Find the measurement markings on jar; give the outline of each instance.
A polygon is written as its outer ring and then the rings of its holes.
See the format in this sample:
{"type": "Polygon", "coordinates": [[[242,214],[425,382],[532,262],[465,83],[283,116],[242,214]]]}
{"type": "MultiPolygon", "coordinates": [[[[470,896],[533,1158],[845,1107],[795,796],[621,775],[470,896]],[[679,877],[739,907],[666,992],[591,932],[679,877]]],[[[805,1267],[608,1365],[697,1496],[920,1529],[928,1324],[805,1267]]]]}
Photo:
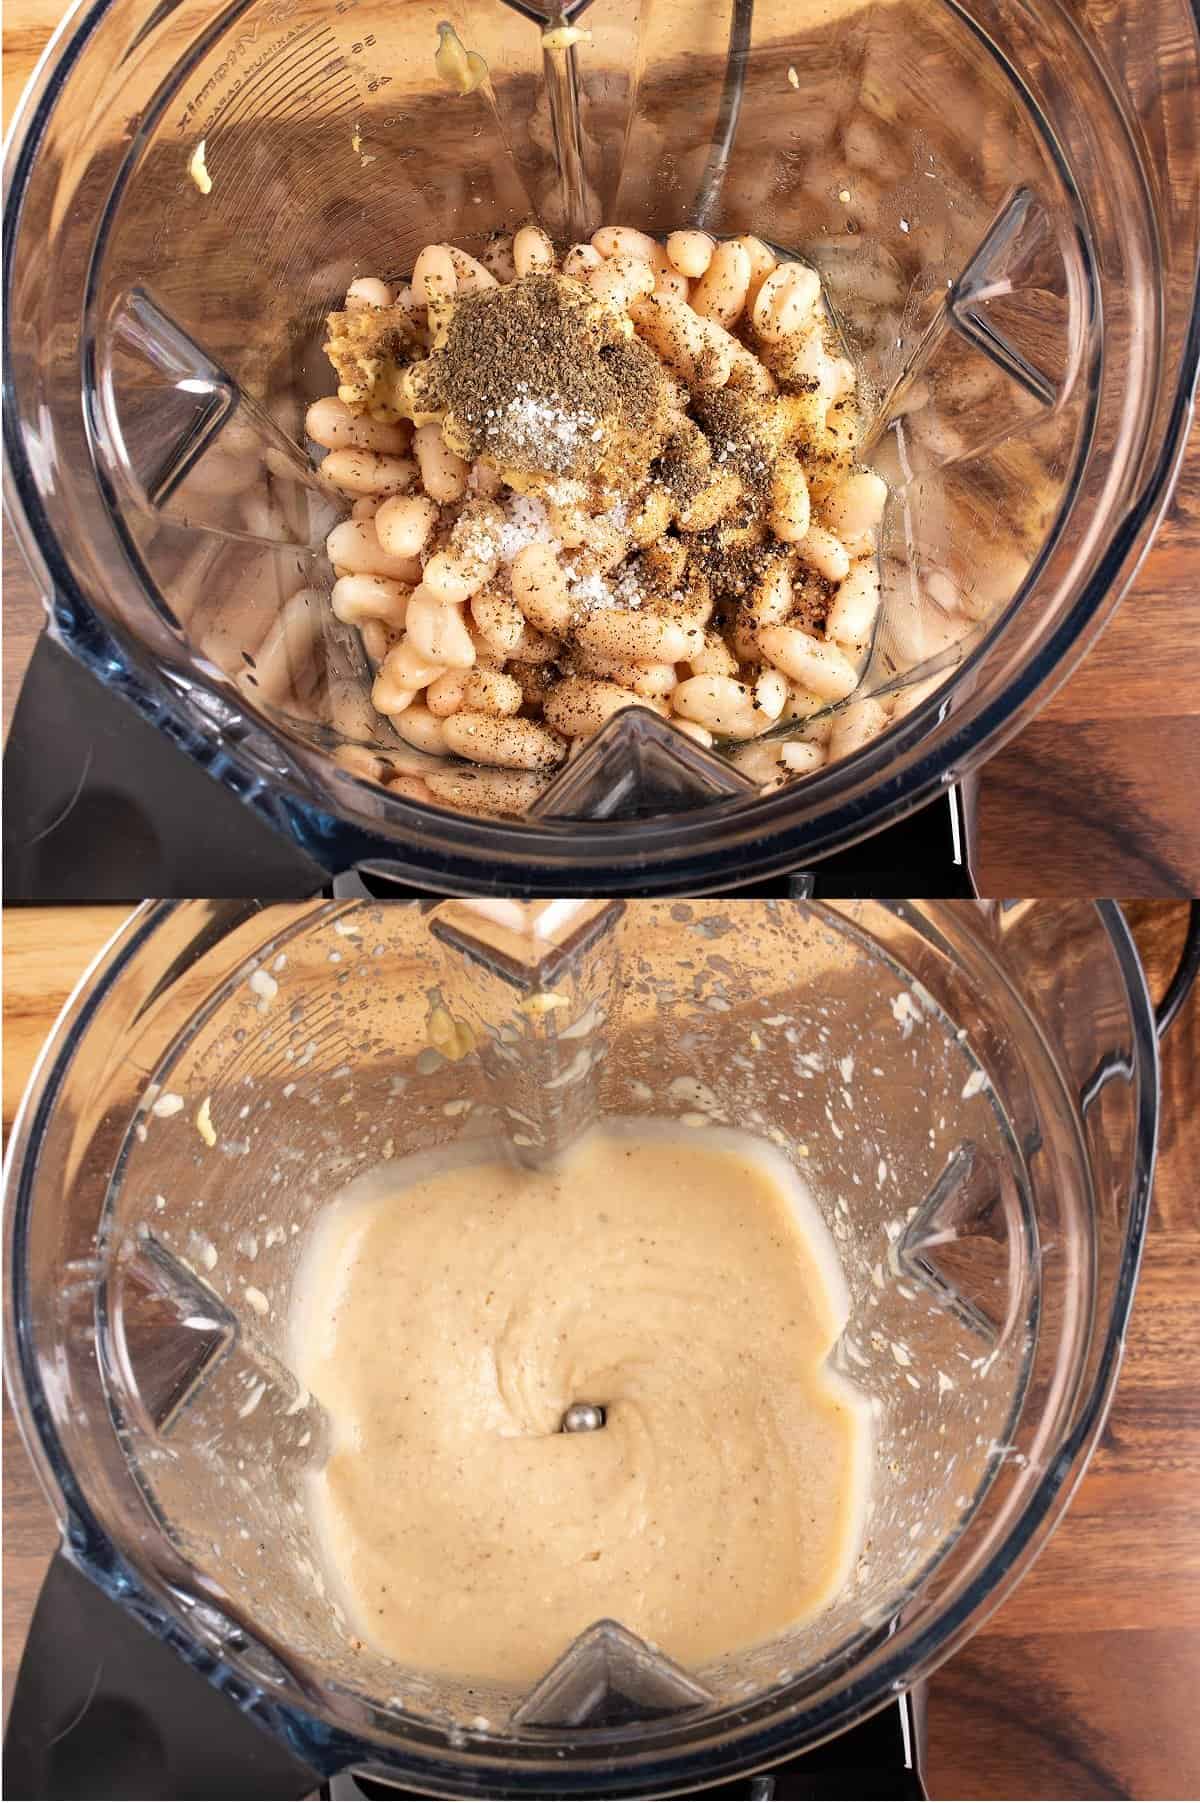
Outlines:
{"type": "Polygon", "coordinates": [[[186,109],[179,122],[179,127],[213,143],[239,123],[291,109],[299,103],[310,109],[320,103],[323,108],[351,107],[358,100],[357,89],[336,39],[327,25],[300,24],[257,53],[249,38],[235,40],[222,63],[186,109]],[[196,111],[231,67],[238,71],[215,105],[201,117],[196,111]]]}

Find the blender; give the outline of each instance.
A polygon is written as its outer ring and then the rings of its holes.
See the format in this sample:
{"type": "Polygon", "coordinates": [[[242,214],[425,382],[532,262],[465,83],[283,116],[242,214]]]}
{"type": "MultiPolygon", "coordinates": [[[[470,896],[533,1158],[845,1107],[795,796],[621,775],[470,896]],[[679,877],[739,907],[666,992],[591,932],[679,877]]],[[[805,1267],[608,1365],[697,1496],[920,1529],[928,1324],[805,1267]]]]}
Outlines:
{"type": "MultiPolygon", "coordinates": [[[[558,14],[486,0],[457,6],[264,0],[144,15],[130,0],[72,13],[27,94],[10,147],[6,260],[6,448],[11,516],[43,586],[55,640],[326,872],[357,866],[440,893],[591,894],[716,889],[813,864],[943,792],[1019,726],[1065,676],[1104,624],[1163,510],[1187,431],[1200,346],[1196,137],[1200,44],[1188,0],[1123,7],[1000,7],[987,0],[733,1],[727,6],[604,0],[558,14]],[[764,794],[735,763],[635,708],[609,723],[517,819],[458,805],[422,803],[363,779],[367,746],[396,774],[430,769],[370,709],[371,663],[356,631],[332,618],[323,538],[339,512],[303,442],[304,406],[333,385],[320,348],[323,317],[357,274],[403,274],[431,238],[473,249],[535,215],[564,243],[612,220],[661,234],[690,224],[720,236],[748,232],[814,265],[869,404],[862,453],[890,483],[879,552],[883,603],[852,708],[868,696],[884,729],[805,779],[764,794]]],[[[814,738],[853,743],[841,707],[806,724],[814,738]]]]}
{"type": "MultiPolygon", "coordinates": [[[[63,1528],[63,1561],[135,1620],[143,1647],[157,1643],[205,1677],[232,1714],[227,1740],[204,1727],[202,1755],[228,1794],[303,1794],[324,1777],[440,1795],[663,1795],[767,1770],[860,1725],[952,1653],[1015,1584],[1062,1514],[1100,1432],[1120,1361],[1148,1209],[1159,1101],[1154,1013],[1124,920],[1109,903],[596,902],[509,903],[148,904],[122,929],[68,1004],[23,1105],[9,1154],[7,1252],[9,1374],[24,1435],[63,1528]],[[849,1583],[822,1614],[757,1646],[684,1669],[615,1621],[596,1621],[531,1684],[451,1678],[396,1663],[351,1636],[329,1604],[302,1492],[330,1445],[321,1398],[300,1387],[287,1359],[287,1300],[309,1227],[324,1203],[362,1173],[395,1158],[465,1158],[491,1147],[536,1167],[605,1119],[674,1119],[698,1134],[735,1124],[767,1140],[802,1173],[839,1252],[850,1300],[830,1367],[871,1400],[874,1474],[863,1544],[849,1583]]],[[[138,1717],[126,1739],[170,1766],[206,1720],[201,1706],[172,1712],[110,1672],[100,1704],[138,1717]]],[[[66,1682],[42,1703],[61,1732],[31,1766],[32,1794],[53,1794],[86,1710],[66,1682]]],[[[1164,1025],[1187,987],[1182,975],[1164,1006],[1164,1025]]]]}

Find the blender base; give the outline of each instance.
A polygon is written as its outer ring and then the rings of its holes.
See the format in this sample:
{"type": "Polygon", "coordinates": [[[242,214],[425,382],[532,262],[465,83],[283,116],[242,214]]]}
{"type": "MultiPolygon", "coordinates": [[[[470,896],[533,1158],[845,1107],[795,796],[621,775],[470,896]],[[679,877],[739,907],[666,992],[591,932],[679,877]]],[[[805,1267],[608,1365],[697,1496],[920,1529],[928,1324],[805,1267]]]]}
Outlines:
{"type": "MultiPolygon", "coordinates": [[[[328,872],[275,831],[44,634],[27,671],[4,753],[4,898],[7,903],[70,902],[138,902],[146,897],[291,900],[318,892],[334,878],[338,895],[416,898],[424,892],[400,881],[328,872]]],[[[969,854],[973,838],[973,781],[969,779],[906,818],[796,874],[777,876],[736,890],[742,897],[888,897],[898,893],[937,897],[975,897],[969,854]]]]}

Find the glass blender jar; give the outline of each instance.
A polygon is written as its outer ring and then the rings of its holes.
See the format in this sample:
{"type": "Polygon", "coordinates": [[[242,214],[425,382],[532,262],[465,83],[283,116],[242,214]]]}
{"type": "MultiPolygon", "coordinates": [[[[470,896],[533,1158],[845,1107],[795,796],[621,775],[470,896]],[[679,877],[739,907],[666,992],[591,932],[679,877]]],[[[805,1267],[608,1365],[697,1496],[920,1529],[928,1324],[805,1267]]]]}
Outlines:
{"type": "Polygon", "coordinates": [[[768,1765],[851,1726],[928,1672],[977,1628],[1029,1564],[1064,1510],[1102,1425],[1121,1355],[1146,1220],[1159,1103],[1154,1018],[1128,929],[1111,903],[551,904],[536,922],[514,904],[451,904],[146,905],[115,938],[67,1006],[25,1100],[10,1149],[6,1254],[9,1376],[26,1441],[60,1518],[67,1557],[316,1774],[352,1770],[433,1795],[671,1794],[768,1765]],[[824,1614],[754,1649],[685,1671],[613,1621],[593,1624],[533,1686],[458,1682],[399,1666],[349,1637],[324,1598],[300,1485],[326,1454],[325,1412],[289,1369],[283,1322],[307,1226],[330,1195],[382,1160],[498,1146],[535,1165],[605,1117],[682,1118],[698,1133],[732,1123],[765,1137],[801,1168],[840,1254],[851,1301],[830,1361],[872,1400],[875,1467],[864,1547],[851,1581],[824,1614]]]}
{"type": "MultiPolygon", "coordinates": [[[[70,15],[27,93],[10,145],[5,276],[8,503],[62,643],[329,870],[361,862],[444,893],[519,889],[543,895],[719,888],[808,862],[913,809],[1011,735],[1066,675],[1111,613],[1163,509],[1186,434],[1200,343],[1196,190],[1200,49],[1190,0],[1130,7],[1000,6],[985,0],[895,0],[822,6],[770,0],[648,6],[596,0],[570,47],[546,48],[539,8],[468,0],[447,18],[425,2],[245,0],[216,11],[112,1],[70,15]],[[332,386],[320,348],[323,317],[358,273],[403,273],[431,237],[470,248],[536,214],[564,242],[612,219],[661,234],[685,225],[757,236],[814,264],[870,405],[864,454],[890,482],[879,556],[884,600],[858,693],[880,704],[885,731],[773,794],[643,709],[620,715],[516,818],[494,813],[469,781],[443,781],[433,806],[361,779],[368,743],[400,774],[436,769],[396,740],[368,703],[372,667],[357,633],[332,618],[324,537],[339,507],[313,471],[302,436],[305,404],[332,386]]],[[[841,730],[834,708],[805,729],[824,743],[841,730]]]]}

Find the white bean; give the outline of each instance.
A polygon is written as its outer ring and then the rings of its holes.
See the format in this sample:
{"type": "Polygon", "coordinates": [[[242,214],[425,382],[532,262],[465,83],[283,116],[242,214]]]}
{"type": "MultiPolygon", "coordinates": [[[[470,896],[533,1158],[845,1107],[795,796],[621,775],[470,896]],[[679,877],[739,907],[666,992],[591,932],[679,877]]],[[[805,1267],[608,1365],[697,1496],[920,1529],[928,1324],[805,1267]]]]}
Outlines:
{"type": "Polygon", "coordinates": [[[562,274],[578,279],[585,277],[589,272],[598,268],[603,261],[602,254],[590,244],[575,244],[565,255],[562,265],[562,274]]]}
{"type": "Polygon", "coordinates": [[[449,717],[465,705],[465,688],[469,672],[459,669],[451,669],[443,672],[430,683],[425,692],[425,704],[431,712],[440,718],[449,717]]]}
{"type": "Polygon", "coordinates": [[[696,315],[688,304],[666,295],[652,294],[632,303],[628,311],[639,333],[652,347],[669,369],[687,384],[695,383],[702,368],[710,386],[721,386],[732,366],[732,355],[726,355],[724,377],[721,372],[722,359],[720,341],[713,332],[705,332],[707,322],[696,315]]]}
{"type": "Polygon", "coordinates": [[[458,294],[473,292],[497,286],[497,276],[483,264],[467,253],[454,246],[450,246],[450,255],[455,274],[458,294]]]}
{"type": "Polygon", "coordinates": [[[718,631],[705,631],[702,647],[691,655],[687,661],[690,674],[694,676],[707,675],[736,677],[738,670],[738,661],[718,631]]]}
{"type": "Polygon", "coordinates": [[[828,747],[828,759],[832,761],[852,755],[881,733],[887,725],[887,715],[880,703],[872,698],[864,697],[845,708],[835,717],[828,747]]]}
{"type": "Polygon", "coordinates": [[[703,631],[700,626],[681,620],[615,609],[596,609],[580,621],[576,629],[576,639],[585,649],[629,661],[672,664],[685,661],[703,645],[703,631]]]}
{"type": "Polygon", "coordinates": [[[445,754],[449,748],[447,742],[447,722],[442,721],[423,705],[414,703],[397,716],[392,718],[392,725],[401,738],[418,749],[432,754],[445,754]]]}
{"type": "Polygon", "coordinates": [[[653,267],[661,256],[661,248],[653,237],[634,228],[619,226],[603,226],[592,235],[591,244],[601,257],[608,259],[620,256],[635,258],[648,263],[653,267]]]}
{"type": "Polygon", "coordinates": [[[328,450],[364,449],[398,456],[408,449],[411,438],[411,430],[407,422],[396,424],[383,424],[366,415],[355,414],[335,396],[328,396],[315,402],[308,408],[305,418],[305,432],[309,439],[328,450]]]}
{"type": "Polygon", "coordinates": [[[324,634],[320,591],[310,588],[300,590],[286,601],[255,653],[253,669],[247,673],[255,678],[248,691],[257,699],[276,702],[295,698],[311,673],[312,655],[324,634]]]}
{"type": "Polygon", "coordinates": [[[438,509],[435,502],[424,496],[405,496],[391,499],[383,503],[375,517],[375,529],[379,542],[390,555],[409,558],[418,557],[423,550],[438,519],[438,509]]]}
{"type": "Polygon", "coordinates": [[[856,565],[840,584],[829,610],[825,626],[825,638],[843,645],[859,647],[869,639],[880,602],[880,581],[878,567],[872,562],[865,561],[856,565]]]}
{"type": "Polygon", "coordinates": [[[777,343],[806,326],[811,319],[820,294],[820,280],[814,270],[798,263],[782,263],[766,277],[759,288],[752,312],[753,324],[760,337],[768,343],[777,343]]]}
{"type": "Polygon", "coordinates": [[[479,498],[491,498],[499,494],[504,485],[502,476],[496,468],[480,458],[471,464],[468,479],[468,489],[479,498]]]}
{"type": "Polygon", "coordinates": [[[415,590],[409,602],[406,625],[409,640],[419,655],[444,668],[467,669],[476,661],[475,647],[467,628],[461,607],[441,603],[426,593],[421,585],[415,590]]]}
{"type": "Polygon", "coordinates": [[[339,747],[333,754],[335,762],[359,779],[380,783],[386,774],[387,766],[381,757],[358,745],[348,744],[339,747]]]}
{"type": "Polygon", "coordinates": [[[763,628],[757,635],[759,645],[767,659],[793,681],[827,700],[840,700],[851,694],[859,679],[855,667],[835,645],[819,639],[797,627],[784,624],[763,628]]]}
{"type": "Polygon", "coordinates": [[[635,301],[652,294],[655,289],[655,273],[649,262],[625,256],[613,256],[585,275],[584,280],[590,291],[620,312],[627,311],[635,301]]]}
{"type": "Polygon", "coordinates": [[[415,702],[419,689],[405,685],[381,668],[374,680],[371,691],[371,702],[377,712],[393,720],[415,702]]]}
{"type": "Polygon", "coordinates": [[[411,458],[383,454],[366,449],[352,448],[329,452],[319,468],[322,477],[345,492],[376,497],[398,494],[412,485],[416,475],[416,465],[411,458]]]}
{"type": "Polygon", "coordinates": [[[513,256],[513,239],[509,236],[504,235],[491,239],[481,254],[481,260],[501,284],[510,282],[515,278],[516,272],[513,256]]]}
{"type": "Polygon", "coordinates": [[[410,589],[395,580],[368,575],[342,577],[335,583],[331,598],[332,610],[337,618],[347,624],[359,626],[368,621],[381,621],[396,629],[403,628],[410,589]]]}
{"type": "Polygon", "coordinates": [[[705,232],[691,230],[683,230],[670,233],[666,242],[666,253],[672,267],[686,278],[693,280],[703,277],[708,268],[716,246],[715,241],[705,232]]]}
{"type": "Polygon", "coordinates": [[[752,307],[764,281],[778,265],[775,254],[759,239],[751,235],[743,235],[733,240],[746,251],[750,264],[750,280],[748,296],[748,304],[752,307]]]}
{"type": "Polygon", "coordinates": [[[886,483],[874,471],[858,470],[845,477],[825,498],[822,507],[823,522],[852,552],[868,545],[881,519],[888,492],[886,483]]]}
{"type": "Polygon", "coordinates": [[[795,605],[791,565],[781,558],[770,565],[758,581],[744,607],[745,616],[758,627],[779,623],[787,619],[795,605]]]}
{"type": "Polygon", "coordinates": [[[559,637],[564,636],[570,627],[572,611],[565,575],[559,565],[553,547],[543,542],[534,542],[522,548],[511,565],[511,577],[513,596],[524,617],[538,630],[559,637]]]}
{"type": "Polygon", "coordinates": [[[731,327],[740,317],[746,302],[750,280],[750,259],[745,249],[734,240],[717,244],[706,270],[690,293],[690,304],[695,312],[727,328],[731,327]]]}
{"type": "Polygon", "coordinates": [[[350,312],[390,307],[393,299],[392,289],[379,278],[361,277],[351,282],[345,297],[345,311],[350,312]]]}
{"type": "Polygon", "coordinates": [[[496,670],[484,669],[477,666],[465,678],[463,705],[468,710],[511,717],[519,712],[523,699],[523,694],[519,683],[511,676],[496,670]]]}
{"type": "Polygon", "coordinates": [[[694,720],[718,736],[736,738],[751,738],[762,728],[756,716],[753,697],[745,684],[725,676],[700,676],[689,678],[679,684],[672,697],[672,710],[687,719],[694,720]]]}
{"type": "Polygon", "coordinates": [[[360,497],[352,504],[350,516],[352,520],[373,520],[377,514],[381,501],[375,497],[360,497]]]}
{"type": "Polygon", "coordinates": [[[470,812],[524,815],[547,786],[547,776],[508,770],[465,770],[429,771],[426,781],[435,798],[470,812]]]}
{"type": "Polygon", "coordinates": [[[402,582],[419,580],[420,568],[410,556],[393,554],[385,549],[379,541],[375,520],[348,520],[333,528],[326,540],[326,553],[334,567],[349,574],[391,577],[402,582]]]}
{"type": "Polygon", "coordinates": [[[755,708],[772,722],[779,719],[789,698],[789,685],[784,675],[776,669],[770,669],[763,672],[756,680],[754,687],[755,708]]]}
{"type": "Polygon", "coordinates": [[[468,600],[491,580],[499,564],[499,546],[494,558],[466,560],[450,551],[439,551],[424,564],[423,585],[431,596],[442,603],[459,604],[468,600]]]}
{"type": "Polygon", "coordinates": [[[549,237],[540,227],[531,224],[521,227],[516,233],[513,240],[513,259],[517,277],[552,269],[555,261],[553,245],[549,237]]]}
{"type": "Polygon", "coordinates": [[[404,639],[387,654],[381,673],[386,674],[391,681],[401,687],[416,690],[424,688],[444,672],[440,664],[421,655],[410,639],[404,639]]]}
{"type": "Polygon", "coordinates": [[[688,300],[690,287],[687,278],[672,268],[668,267],[656,273],[653,293],[665,296],[684,302],[688,300]]]}
{"type": "Polygon", "coordinates": [[[845,547],[835,535],[823,527],[811,522],[808,531],[798,545],[798,553],[803,562],[827,580],[833,582],[842,582],[850,571],[850,559],[845,547]]]}
{"type": "Polygon", "coordinates": [[[501,656],[512,655],[526,628],[524,616],[514,600],[497,594],[483,593],[471,597],[470,608],[472,622],[482,638],[491,649],[501,656]]]}
{"type": "Polygon", "coordinates": [[[445,722],[445,738],[448,748],[459,755],[485,765],[513,769],[535,771],[554,767],[565,759],[568,744],[557,733],[535,721],[517,718],[504,718],[480,712],[462,711],[445,722]]]}
{"type": "Polygon", "coordinates": [[[810,774],[821,767],[826,762],[826,754],[824,748],[817,744],[796,740],[784,744],[781,749],[780,761],[792,775],[810,774]]]}
{"type": "Polygon", "coordinates": [[[780,456],[775,463],[772,479],[768,523],[776,537],[787,544],[803,541],[810,524],[810,498],[803,468],[796,457],[780,456]]]}
{"type": "Polygon", "coordinates": [[[428,804],[435,800],[434,794],[427,782],[418,776],[402,773],[392,777],[383,785],[390,793],[399,795],[409,800],[428,804]]]}
{"type": "Polygon", "coordinates": [[[418,427],[413,436],[413,448],[420,471],[422,486],[432,499],[442,504],[460,500],[465,492],[469,465],[445,445],[440,424],[430,422],[418,427]]]}
{"type": "Polygon", "coordinates": [[[714,742],[714,734],[699,722],[673,716],[671,723],[678,731],[706,748],[711,748],[714,742]]]}
{"type": "Polygon", "coordinates": [[[589,677],[566,677],[560,681],[548,695],[544,705],[545,718],[551,726],[569,738],[588,737],[598,731],[615,713],[639,704],[639,697],[634,693],[613,683],[589,677]]]}
{"type": "Polygon", "coordinates": [[[416,303],[428,307],[453,297],[457,291],[458,279],[450,246],[443,244],[430,244],[419,253],[413,267],[412,278],[412,291],[416,303]]]}

